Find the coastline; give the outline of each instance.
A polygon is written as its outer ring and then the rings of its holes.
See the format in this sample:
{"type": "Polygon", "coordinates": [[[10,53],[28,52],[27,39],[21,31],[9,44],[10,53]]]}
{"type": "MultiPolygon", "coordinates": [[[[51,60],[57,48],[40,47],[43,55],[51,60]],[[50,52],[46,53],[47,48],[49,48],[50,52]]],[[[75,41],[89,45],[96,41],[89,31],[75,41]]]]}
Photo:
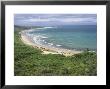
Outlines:
{"type": "Polygon", "coordinates": [[[51,47],[50,47],[40,44],[33,43],[32,41],[26,34],[27,31],[31,31],[31,29],[29,30],[25,30],[20,32],[21,37],[20,38],[21,40],[24,44],[32,46],[33,48],[37,48],[41,50],[42,52],[42,54],[60,54],[66,56],[72,56],[72,55],[81,53],[82,51],[71,50],[62,48],[58,48],[54,47],[55,48],[51,47]]]}

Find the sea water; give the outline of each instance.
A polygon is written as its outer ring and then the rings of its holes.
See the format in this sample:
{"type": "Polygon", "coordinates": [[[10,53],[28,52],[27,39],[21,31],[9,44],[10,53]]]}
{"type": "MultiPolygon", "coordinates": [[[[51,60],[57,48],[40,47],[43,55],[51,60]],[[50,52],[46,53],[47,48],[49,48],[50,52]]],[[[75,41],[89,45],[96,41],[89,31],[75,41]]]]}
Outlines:
{"type": "Polygon", "coordinates": [[[32,38],[34,43],[39,44],[45,45],[51,47],[59,47],[68,49],[83,50],[87,49],[91,50],[95,50],[96,52],[97,48],[97,26],[95,25],[71,25],[73,26],[69,25],[64,26],[66,25],[62,26],[47,27],[37,28],[32,30],[28,32],[28,35],[32,37],[30,38],[32,38]]]}

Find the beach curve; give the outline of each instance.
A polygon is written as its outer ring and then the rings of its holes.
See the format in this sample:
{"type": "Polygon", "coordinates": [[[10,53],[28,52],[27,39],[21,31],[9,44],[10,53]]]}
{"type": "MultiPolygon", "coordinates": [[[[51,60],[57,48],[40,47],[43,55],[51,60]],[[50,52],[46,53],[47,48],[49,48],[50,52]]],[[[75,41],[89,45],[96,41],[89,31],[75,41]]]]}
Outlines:
{"type": "Polygon", "coordinates": [[[61,48],[54,47],[53,49],[53,47],[49,47],[41,44],[37,44],[31,41],[33,40],[29,38],[30,37],[25,34],[29,31],[32,31],[32,29],[28,29],[30,30],[24,30],[20,32],[21,37],[20,38],[21,40],[24,44],[32,46],[33,48],[37,48],[41,50],[42,52],[42,54],[60,54],[66,56],[72,56],[72,55],[81,53],[83,51],[72,50],[61,48]]]}

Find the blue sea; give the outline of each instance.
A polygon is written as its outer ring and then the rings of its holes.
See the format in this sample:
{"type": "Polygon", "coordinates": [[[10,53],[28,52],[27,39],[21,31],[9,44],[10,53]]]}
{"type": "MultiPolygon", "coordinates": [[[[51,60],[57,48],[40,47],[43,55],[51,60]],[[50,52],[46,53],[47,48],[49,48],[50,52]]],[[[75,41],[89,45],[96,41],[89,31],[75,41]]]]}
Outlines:
{"type": "Polygon", "coordinates": [[[71,25],[73,26],[69,25],[65,25],[67,26],[63,25],[65,26],[47,27],[37,28],[32,30],[28,32],[28,36],[30,36],[34,43],[39,44],[45,45],[51,47],[57,47],[69,49],[74,50],[72,49],[77,50],[84,50],[88,48],[89,50],[93,50],[96,51],[97,49],[97,26],[95,25],[71,25]]]}

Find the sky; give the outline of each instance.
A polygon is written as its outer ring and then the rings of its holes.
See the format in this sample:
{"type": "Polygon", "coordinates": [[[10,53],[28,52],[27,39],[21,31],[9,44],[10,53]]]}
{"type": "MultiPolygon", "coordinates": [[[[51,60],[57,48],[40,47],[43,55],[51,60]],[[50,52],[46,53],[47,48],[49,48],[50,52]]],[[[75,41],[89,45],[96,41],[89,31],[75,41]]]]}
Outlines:
{"type": "Polygon", "coordinates": [[[96,25],[97,23],[97,15],[95,14],[15,14],[14,17],[14,25],[27,26],[51,26],[66,25],[96,25]]]}

